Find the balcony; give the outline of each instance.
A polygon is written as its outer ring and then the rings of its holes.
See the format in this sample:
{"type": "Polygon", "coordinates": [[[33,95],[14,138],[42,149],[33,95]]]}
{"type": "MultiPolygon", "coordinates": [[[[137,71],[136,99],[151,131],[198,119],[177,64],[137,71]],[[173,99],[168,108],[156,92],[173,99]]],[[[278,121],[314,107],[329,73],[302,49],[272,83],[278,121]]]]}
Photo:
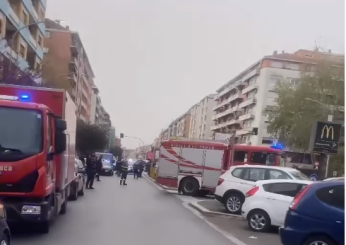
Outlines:
{"type": "Polygon", "coordinates": [[[222,117],[235,112],[240,111],[240,110],[239,106],[235,106],[233,107],[228,109],[222,112],[217,114],[212,117],[212,120],[215,120],[222,117]]]}
{"type": "Polygon", "coordinates": [[[241,129],[236,131],[236,136],[240,136],[250,134],[252,133],[253,128],[251,127],[252,128],[247,128],[241,129]]]}
{"type": "Polygon", "coordinates": [[[68,78],[70,82],[72,87],[75,88],[77,84],[78,81],[77,76],[74,72],[73,74],[70,74],[68,78]]]}
{"type": "Polygon", "coordinates": [[[240,92],[238,93],[234,95],[233,95],[226,100],[221,103],[217,105],[213,108],[214,111],[231,102],[237,99],[242,99],[242,95],[240,92]]]}
{"type": "Polygon", "coordinates": [[[9,5],[9,18],[16,27],[17,28],[21,27],[20,26],[20,22],[21,23],[20,19],[17,14],[13,11],[13,10],[9,5]]]}
{"type": "Polygon", "coordinates": [[[77,71],[77,64],[76,66],[77,63],[75,58],[72,58],[69,63],[69,67],[70,71],[76,73],[77,71]]]}
{"type": "Polygon", "coordinates": [[[259,75],[260,73],[260,68],[256,68],[258,69],[255,69],[250,72],[243,77],[242,80],[242,81],[246,82],[245,81],[256,75],[259,75]]]}
{"type": "Polygon", "coordinates": [[[78,55],[78,46],[77,42],[75,38],[72,38],[71,40],[71,44],[70,49],[72,56],[77,57],[78,55]]]}
{"type": "Polygon", "coordinates": [[[4,55],[11,61],[14,63],[16,63],[21,70],[24,70],[28,68],[28,63],[23,57],[19,55],[12,49],[8,46],[2,45],[4,46],[0,46],[0,52],[4,55]]]}
{"type": "Polygon", "coordinates": [[[257,102],[256,98],[250,98],[246,100],[239,104],[239,108],[243,108],[248,106],[252,104],[255,104],[257,102]]]}
{"type": "Polygon", "coordinates": [[[239,122],[241,121],[234,119],[228,121],[212,126],[211,125],[211,130],[214,131],[214,130],[229,126],[232,125],[241,123],[239,122]]]}
{"type": "Polygon", "coordinates": [[[242,93],[243,95],[253,90],[258,89],[258,84],[254,84],[250,85],[242,90],[242,93]]]}
{"type": "Polygon", "coordinates": [[[255,116],[251,113],[247,113],[241,116],[239,116],[239,121],[245,121],[243,120],[253,119],[255,116]]]}
{"type": "Polygon", "coordinates": [[[238,86],[239,82],[240,82],[242,81],[238,81],[232,84],[228,87],[219,93],[214,97],[214,100],[216,100],[229,92],[234,89],[238,86]]]}

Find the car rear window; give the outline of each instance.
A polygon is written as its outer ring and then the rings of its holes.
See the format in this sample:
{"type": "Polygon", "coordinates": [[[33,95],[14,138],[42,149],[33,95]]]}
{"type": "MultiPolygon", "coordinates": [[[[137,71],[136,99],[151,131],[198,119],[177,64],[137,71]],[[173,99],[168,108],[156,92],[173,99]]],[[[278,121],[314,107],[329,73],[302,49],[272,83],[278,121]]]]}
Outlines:
{"type": "Polygon", "coordinates": [[[336,185],[338,186],[327,187],[317,190],[316,193],[317,198],[322,202],[328,205],[336,207],[344,210],[345,200],[344,186],[336,185]]]}
{"type": "Polygon", "coordinates": [[[294,179],[301,180],[310,180],[308,176],[307,176],[301,172],[297,170],[292,170],[294,171],[290,171],[288,172],[292,175],[294,179]]]}

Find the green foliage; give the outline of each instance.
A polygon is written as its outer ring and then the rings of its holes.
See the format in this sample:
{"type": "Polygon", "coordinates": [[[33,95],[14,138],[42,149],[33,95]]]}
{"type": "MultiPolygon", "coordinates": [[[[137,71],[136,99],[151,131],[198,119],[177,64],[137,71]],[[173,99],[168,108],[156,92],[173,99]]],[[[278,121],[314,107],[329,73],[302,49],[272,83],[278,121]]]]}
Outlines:
{"type": "Polygon", "coordinates": [[[90,154],[99,151],[103,152],[106,147],[108,142],[108,138],[106,132],[100,126],[93,124],[87,124],[81,120],[77,121],[76,143],[76,150],[83,154],[90,154]]]}
{"type": "Polygon", "coordinates": [[[332,114],[335,120],[344,119],[343,111],[339,111],[338,106],[344,106],[344,65],[337,66],[329,61],[321,61],[320,63],[306,66],[304,70],[301,74],[301,78],[299,84],[293,84],[288,81],[283,80],[276,85],[275,92],[277,93],[276,106],[268,106],[263,112],[270,122],[267,128],[268,132],[277,138],[287,146],[297,150],[307,150],[309,145],[310,135],[313,124],[317,121],[326,121],[328,116],[332,114]]]}

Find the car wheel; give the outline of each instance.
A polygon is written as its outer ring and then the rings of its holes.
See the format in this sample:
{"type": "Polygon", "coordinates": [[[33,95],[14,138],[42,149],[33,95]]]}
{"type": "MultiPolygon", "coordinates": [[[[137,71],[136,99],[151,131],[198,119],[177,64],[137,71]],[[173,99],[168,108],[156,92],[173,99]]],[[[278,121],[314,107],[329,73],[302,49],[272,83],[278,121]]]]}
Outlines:
{"type": "Polygon", "coordinates": [[[10,245],[10,241],[8,235],[4,233],[3,232],[2,237],[0,241],[0,245],[10,245]]]}
{"type": "Polygon", "coordinates": [[[338,243],[336,243],[332,240],[325,236],[320,236],[316,235],[318,236],[312,236],[308,238],[304,241],[303,245],[335,245],[338,243]]]}
{"type": "Polygon", "coordinates": [[[243,199],[244,199],[240,194],[236,193],[228,193],[226,197],[224,203],[225,207],[227,212],[233,214],[238,214],[241,212],[241,208],[243,203],[243,199]]]}
{"type": "Polygon", "coordinates": [[[184,179],[183,178],[181,185],[181,190],[184,195],[192,196],[196,196],[198,194],[199,190],[199,185],[198,180],[192,177],[188,177],[184,179]]]}
{"type": "Polygon", "coordinates": [[[261,210],[252,210],[248,215],[247,217],[248,225],[251,230],[259,232],[263,232],[268,231],[271,226],[271,221],[269,216],[265,211],[261,210]]]}
{"type": "Polygon", "coordinates": [[[75,183],[75,184],[72,189],[72,193],[70,195],[69,200],[76,201],[78,198],[78,183],[75,183]]]}

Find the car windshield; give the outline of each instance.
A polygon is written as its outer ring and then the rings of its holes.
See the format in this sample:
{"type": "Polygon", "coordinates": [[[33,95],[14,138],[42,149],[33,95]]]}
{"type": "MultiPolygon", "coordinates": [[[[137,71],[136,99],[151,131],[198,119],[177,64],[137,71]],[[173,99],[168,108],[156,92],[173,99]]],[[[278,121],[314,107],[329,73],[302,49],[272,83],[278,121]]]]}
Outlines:
{"type": "Polygon", "coordinates": [[[297,170],[293,170],[295,171],[289,171],[290,175],[294,176],[292,177],[298,180],[310,180],[308,176],[307,176],[301,172],[297,170]]]}
{"type": "Polygon", "coordinates": [[[109,153],[95,153],[96,157],[98,157],[102,156],[102,159],[105,160],[107,160],[103,162],[107,162],[111,163],[113,159],[113,155],[109,153]]]}
{"type": "Polygon", "coordinates": [[[0,113],[1,117],[0,124],[0,156],[4,154],[8,155],[13,154],[30,154],[28,155],[36,154],[42,151],[43,141],[42,135],[43,133],[43,124],[42,115],[39,111],[26,109],[14,108],[0,107],[0,113]]]}

